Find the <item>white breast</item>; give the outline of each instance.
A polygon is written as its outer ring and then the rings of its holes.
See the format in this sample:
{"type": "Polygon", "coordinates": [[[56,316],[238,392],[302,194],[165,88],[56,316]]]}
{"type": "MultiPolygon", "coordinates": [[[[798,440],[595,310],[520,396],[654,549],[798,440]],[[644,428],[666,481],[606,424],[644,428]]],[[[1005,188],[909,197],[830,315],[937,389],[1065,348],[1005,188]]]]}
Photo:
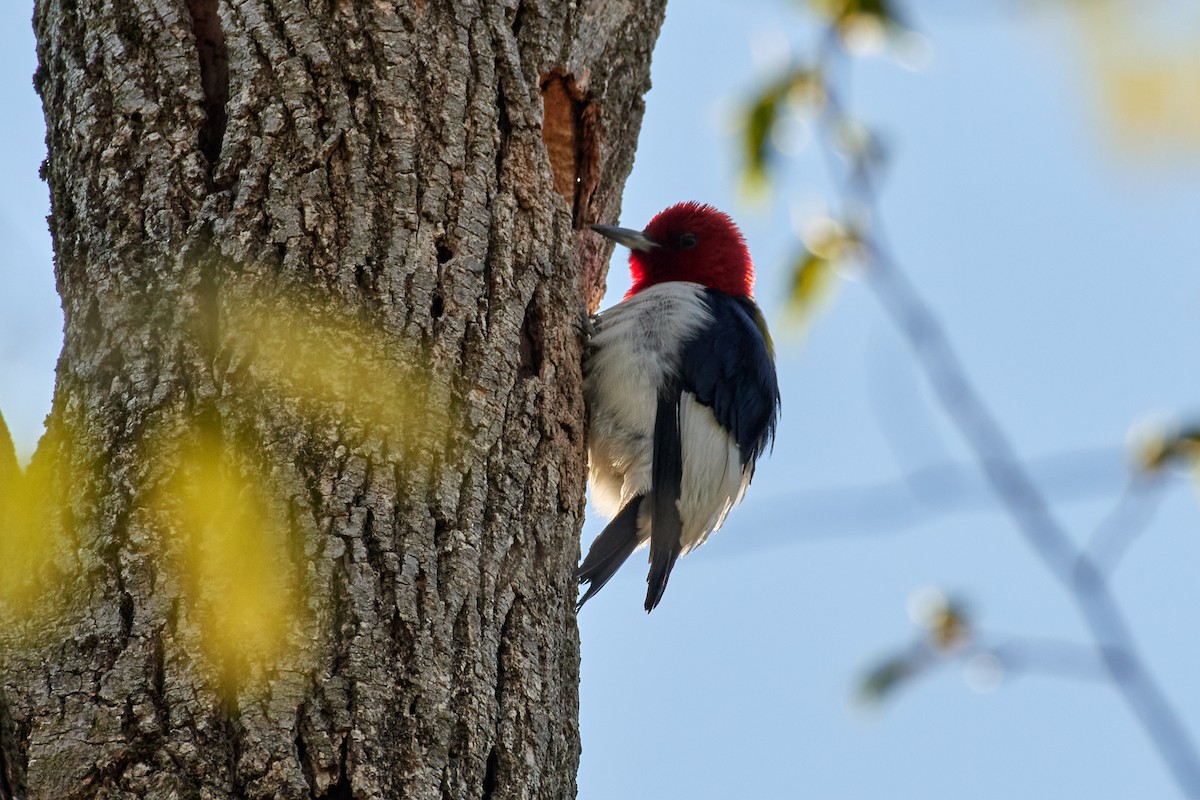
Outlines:
{"type": "Polygon", "coordinates": [[[690,282],[669,282],[652,286],[600,314],[585,368],[585,395],[591,414],[589,441],[590,475],[595,505],[607,516],[614,516],[631,497],[648,492],[651,487],[652,446],[658,389],[666,378],[677,373],[682,345],[713,320],[704,298],[704,287],[690,282]]]}

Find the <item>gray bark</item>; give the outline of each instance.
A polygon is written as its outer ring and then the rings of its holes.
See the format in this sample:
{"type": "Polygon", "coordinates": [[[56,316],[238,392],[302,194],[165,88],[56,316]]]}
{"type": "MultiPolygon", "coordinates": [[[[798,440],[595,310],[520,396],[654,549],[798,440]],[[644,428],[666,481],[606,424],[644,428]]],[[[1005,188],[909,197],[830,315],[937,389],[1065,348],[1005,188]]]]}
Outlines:
{"type": "Polygon", "coordinates": [[[578,757],[578,634],[572,606],[586,473],[578,322],[601,295],[607,251],[585,224],[616,219],[648,88],[649,61],[666,0],[37,0],[34,18],[41,66],[34,80],[45,105],[56,276],[65,314],[65,339],[48,433],[29,470],[46,488],[42,524],[55,556],[38,574],[43,612],[34,621],[0,620],[0,797],[357,798],[573,798],[578,757]],[[304,607],[289,628],[290,660],[231,672],[204,654],[195,595],[171,563],[175,521],[152,501],[179,466],[150,443],[186,440],[197,434],[243,445],[233,464],[269,517],[284,520],[289,569],[303,588],[304,607]],[[298,397],[255,379],[266,350],[286,343],[288,330],[271,330],[276,299],[301,296],[315,319],[355,316],[422,395],[391,427],[298,397]],[[228,323],[234,308],[260,311],[262,336],[250,342],[228,323]]]}

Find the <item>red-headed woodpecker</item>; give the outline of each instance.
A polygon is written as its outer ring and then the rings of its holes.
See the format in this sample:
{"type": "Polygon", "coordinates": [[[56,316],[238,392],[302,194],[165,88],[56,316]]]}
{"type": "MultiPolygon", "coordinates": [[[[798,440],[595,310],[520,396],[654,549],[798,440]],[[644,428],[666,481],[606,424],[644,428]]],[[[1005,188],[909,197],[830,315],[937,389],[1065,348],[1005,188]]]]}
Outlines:
{"type": "Polygon", "coordinates": [[[758,458],[773,439],[780,400],[772,344],[762,315],[752,298],[753,266],[743,236],[729,216],[707,205],[684,202],[661,211],[642,232],[594,224],[591,229],[629,248],[633,286],[621,303],[600,313],[584,360],[585,398],[591,415],[588,446],[593,503],[612,520],[593,543],[576,574],[581,584],[589,584],[578,606],[593,596],[640,545],[650,543],[650,567],[645,607],[648,612],[660,602],[676,559],[703,543],[744,495],[758,458]]]}

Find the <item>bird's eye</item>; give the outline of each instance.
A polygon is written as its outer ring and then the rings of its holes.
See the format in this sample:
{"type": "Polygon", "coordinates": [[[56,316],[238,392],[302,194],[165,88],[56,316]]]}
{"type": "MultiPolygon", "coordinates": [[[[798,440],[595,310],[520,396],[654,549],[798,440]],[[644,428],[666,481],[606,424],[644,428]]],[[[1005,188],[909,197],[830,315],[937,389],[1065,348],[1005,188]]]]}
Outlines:
{"type": "Polygon", "coordinates": [[[678,242],[679,248],[685,250],[694,247],[698,242],[697,238],[694,234],[688,233],[680,235],[678,242]]]}

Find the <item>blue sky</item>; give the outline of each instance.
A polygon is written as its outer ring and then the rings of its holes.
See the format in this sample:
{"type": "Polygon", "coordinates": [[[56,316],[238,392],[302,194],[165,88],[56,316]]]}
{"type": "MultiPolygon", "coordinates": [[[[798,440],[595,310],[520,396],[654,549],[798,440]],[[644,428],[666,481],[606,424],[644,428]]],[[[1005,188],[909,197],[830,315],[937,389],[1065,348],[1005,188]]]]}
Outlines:
{"type": "MultiPolygon", "coordinates": [[[[914,591],[932,584],[965,597],[986,630],[1085,642],[1079,615],[968,470],[963,501],[941,514],[921,505],[898,482],[906,472],[968,457],[864,283],[845,280],[805,336],[785,328],[779,314],[794,237],[793,208],[813,208],[827,191],[825,172],[810,149],[788,163],[779,189],[768,202],[749,203],[740,196],[728,108],[748,90],[781,39],[802,48],[813,36],[793,4],[777,0],[740,3],[695,0],[671,4],[654,60],[652,92],[620,224],[638,228],[673,201],[700,200],[721,206],[741,222],[759,267],[759,299],[775,328],[785,409],[774,454],[762,464],[746,501],[703,548],[679,562],[662,605],[649,617],[641,610],[646,568],[636,555],[580,615],[583,644],[581,797],[1062,798],[1174,797],[1169,775],[1118,696],[1104,684],[1034,675],[1012,676],[991,693],[973,691],[954,666],[922,679],[876,710],[853,703],[854,683],[865,668],[913,636],[905,605],[914,591]]],[[[1130,425],[1148,415],[1200,413],[1196,355],[1200,332],[1200,147],[1119,148],[1073,19],[1020,4],[981,4],[971,12],[946,12],[953,4],[925,2],[914,21],[932,45],[933,61],[918,73],[875,58],[856,67],[852,105],[885,137],[893,157],[882,197],[883,220],[899,260],[938,312],[975,380],[1021,453],[1035,460],[1064,520],[1082,541],[1103,516],[1125,479],[1122,449],[1130,425]]],[[[43,152],[40,108],[29,81],[34,65],[28,9],[12,2],[0,8],[0,100],[9,117],[0,134],[7,165],[0,191],[0,403],[21,452],[31,452],[48,407],[62,328],[45,225],[46,191],[36,174],[43,152]]],[[[1200,604],[1200,510],[1194,488],[1179,480],[1113,580],[1147,660],[1195,737],[1200,737],[1200,639],[1186,611],[1200,604]]],[[[629,285],[621,252],[610,276],[610,303],[629,285]]],[[[588,520],[583,546],[600,530],[601,520],[588,520]]]]}

